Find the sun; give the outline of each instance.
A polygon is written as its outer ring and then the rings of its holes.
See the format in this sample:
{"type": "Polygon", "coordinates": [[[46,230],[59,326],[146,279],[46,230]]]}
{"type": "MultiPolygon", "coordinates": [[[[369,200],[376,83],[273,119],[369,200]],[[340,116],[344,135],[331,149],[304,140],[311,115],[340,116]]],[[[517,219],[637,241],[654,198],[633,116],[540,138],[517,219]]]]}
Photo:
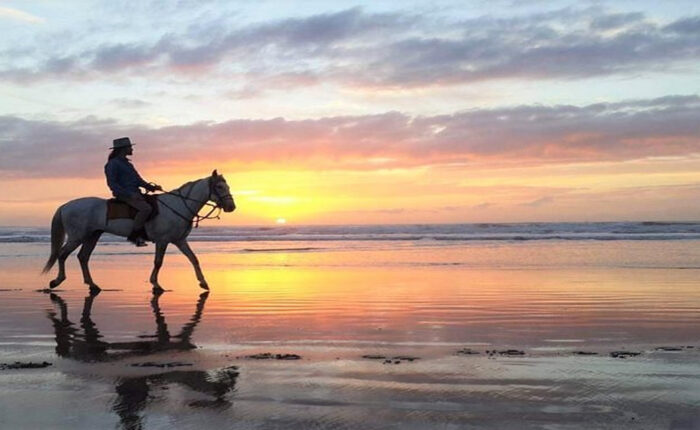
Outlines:
{"type": "Polygon", "coordinates": [[[285,218],[277,218],[276,220],[276,224],[283,225],[287,223],[285,222],[287,222],[285,218]]]}

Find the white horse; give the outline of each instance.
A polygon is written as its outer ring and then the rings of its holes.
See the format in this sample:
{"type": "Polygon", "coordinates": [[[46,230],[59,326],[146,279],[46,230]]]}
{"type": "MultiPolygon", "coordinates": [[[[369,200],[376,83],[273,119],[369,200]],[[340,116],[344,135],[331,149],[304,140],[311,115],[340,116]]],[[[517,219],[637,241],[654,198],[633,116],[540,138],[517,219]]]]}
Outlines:
{"type": "MultiPolygon", "coordinates": [[[[193,265],[200,287],[209,290],[208,286],[201,269],[197,258],[187,242],[187,237],[191,231],[193,221],[204,218],[196,215],[208,201],[213,201],[216,208],[221,208],[226,212],[232,212],[236,207],[225,178],[214,170],[211,176],[187,183],[176,189],[157,196],[159,214],[145,224],[146,234],[156,245],[154,266],[150,278],[154,293],[164,291],[158,282],[158,275],[168,244],[174,243],[193,265]]],[[[107,201],[101,198],[89,197],[69,201],[58,208],[52,220],[51,229],[51,254],[42,273],[48,272],[57,260],[59,265],[58,276],[49,283],[49,288],[55,288],[65,280],[65,260],[78,246],[82,245],[78,255],[85,283],[94,291],[101,290],[91,277],[88,266],[89,259],[102,233],[106,232],[125,237],[132,231],[133,219],[119,219],[107,220],[107,201]]]]}

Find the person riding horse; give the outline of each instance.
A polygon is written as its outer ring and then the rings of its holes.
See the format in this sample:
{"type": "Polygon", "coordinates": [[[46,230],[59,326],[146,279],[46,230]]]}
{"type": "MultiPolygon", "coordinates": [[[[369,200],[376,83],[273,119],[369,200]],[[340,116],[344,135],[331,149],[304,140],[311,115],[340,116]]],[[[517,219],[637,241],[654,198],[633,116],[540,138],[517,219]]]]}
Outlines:
{"type": "Polygon", "coordinates": [[[158,190],[162,191],[162,186],[146,182],[138,173],[127,157],[133,154],[133,146],[128,136],[113,140],[113,146],[104,169],[108,185],[114,197],[137,210],[131,234],[126,238],[137,246],[146,246],[144,224],[153,210],[139,190],[139,186],[151,192],[158,190]]]}

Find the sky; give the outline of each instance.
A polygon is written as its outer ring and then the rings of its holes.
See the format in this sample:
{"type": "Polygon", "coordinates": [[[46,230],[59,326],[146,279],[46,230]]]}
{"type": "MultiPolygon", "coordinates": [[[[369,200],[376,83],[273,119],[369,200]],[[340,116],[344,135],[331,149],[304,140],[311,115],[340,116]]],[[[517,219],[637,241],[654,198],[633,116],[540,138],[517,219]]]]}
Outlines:
{"type": "Polygon", "coordinates": [[[700,221],[700,4],[696,1],[573,1],[507,0],[326,2],[180,0],[176,1],[0,0],[0,213],[0,225],[47,225],[55,209],[65,201],[84,196],[110,197],[102,171],[113,139],[128,135],[135,144],[132,161],[144,178],[170,189],[219,169],[231,187],[238,209],[219,222],[230,225],[319,224],[504,222],[551,221],[700,221]]]}

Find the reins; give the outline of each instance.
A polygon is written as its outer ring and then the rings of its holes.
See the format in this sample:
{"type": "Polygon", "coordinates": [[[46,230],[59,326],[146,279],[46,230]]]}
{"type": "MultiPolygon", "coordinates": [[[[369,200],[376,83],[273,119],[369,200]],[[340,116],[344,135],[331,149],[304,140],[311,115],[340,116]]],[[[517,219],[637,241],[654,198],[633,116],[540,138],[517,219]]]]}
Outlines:
{"type": "MultiPolygon", "coordinates": [[[[190,224],[194,224],[194,228],[198,228],[199,222],[203,220],[212,219],[220,219],[220,215],[222,208],[219,203],[214,204],[209,203],[209,199],[203,201],[191,198],[189,196],[194,187],[193,182],[184,185],[191,185],[186,196],[178,192],[164,191],[160,195],[167,194],[179,197],[187,209],[190,213],[190,218],[188,218],[166,203],[159,199],[157,201],[164,206],[169,209],[183,220],[190,224]],[[191,209],[187,201],[192,201],[201,205],[200,209],[196,211],[191,209]],[[198,212],[204,206],[209,206],[211,209],[204,215],[199,215],[198,212]],[[214,215],[212,215],[217,209],[219,211],[214,215]]],[[[213,191],[220,200],[222,200],[222,196],[212,187],[211,178],[209,178],[208,180],[209,198],[213,191]]],[[[232,197],[229,193],[226,197],[232,197]]]]}

